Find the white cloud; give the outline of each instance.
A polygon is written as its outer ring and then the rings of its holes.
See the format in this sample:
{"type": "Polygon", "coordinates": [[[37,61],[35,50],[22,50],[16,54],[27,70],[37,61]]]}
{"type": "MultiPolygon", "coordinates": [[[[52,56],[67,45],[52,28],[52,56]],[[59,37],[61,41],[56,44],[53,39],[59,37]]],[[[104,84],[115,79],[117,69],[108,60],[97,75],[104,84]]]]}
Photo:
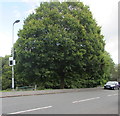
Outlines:
{"type": "Polygon", "coordinates": [[[12,37],[9,33],[5,32],[7,33],[1,33],[0,31],[0,38],[3,38],[1,39],[0,40],[0,49],[1,53],[0,51],[0,56],[10,55],[11,54],[12,42],[12,37]]]}
{"type": "Polygon", "coordinates": [[[25,13],[27,17],[29,14],[35,13],[35,9],[41,4],[39,3],[43,1],[41,0],[37,0],[33,1],[29,0],[21,0],[21,2],[24,2],[30,6],[30,10],[29,8],[25,13]]]}
{"type": "Polygon", "coordinates": [[[19,19],[21,17],[21,13],[17,10],[15,10],[13,11],[15,19],[19,19]]]}
{"type": "Polygon", "coordinates": [[[118,39],[117,34],[116,36],[112,36],[112,39],[110,40],[111,39],[107,40],[106,44],[107,43],[105,47],[105,50],[109,52],[111,56],[111,57],[115,63],[118,63],[118,39]]]}
{"type": "Polygon", "coordinates": [[[21,0],[19,1],[24,2],[32,6],[32,7],[36,6],[35,7],[39,5],[39,3],[45,1],[43,0],[33,0],[35,1],[27,0],[21,0]]]}
{"type": "Polygon", "coordinates": [[[28,17],[29,14],[35,13],[35,7],[32,8],[25,12],[25,13],[28,17]]]}

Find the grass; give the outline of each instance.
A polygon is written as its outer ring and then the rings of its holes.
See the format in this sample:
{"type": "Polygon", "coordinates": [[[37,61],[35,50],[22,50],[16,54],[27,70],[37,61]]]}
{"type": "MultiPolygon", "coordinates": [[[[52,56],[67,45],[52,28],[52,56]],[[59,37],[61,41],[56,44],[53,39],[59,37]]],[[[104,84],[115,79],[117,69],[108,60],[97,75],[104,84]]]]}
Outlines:
{"type": "Polygon", "coordinates": [[[13,90],[10,89],[6,89],[8,90],[0,90],[0,92],[11,92],[13,90]]]}

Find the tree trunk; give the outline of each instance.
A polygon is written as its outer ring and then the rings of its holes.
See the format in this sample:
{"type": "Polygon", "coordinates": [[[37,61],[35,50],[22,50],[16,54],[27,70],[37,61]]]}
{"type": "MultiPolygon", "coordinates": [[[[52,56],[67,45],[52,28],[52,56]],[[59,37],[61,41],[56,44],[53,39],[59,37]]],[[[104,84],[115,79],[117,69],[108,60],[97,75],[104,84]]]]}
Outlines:
{"type": "Polygon", "coordinates": [[[60,89],[64,89],[64,76],[61,76],[60,79],[60,89]]]}

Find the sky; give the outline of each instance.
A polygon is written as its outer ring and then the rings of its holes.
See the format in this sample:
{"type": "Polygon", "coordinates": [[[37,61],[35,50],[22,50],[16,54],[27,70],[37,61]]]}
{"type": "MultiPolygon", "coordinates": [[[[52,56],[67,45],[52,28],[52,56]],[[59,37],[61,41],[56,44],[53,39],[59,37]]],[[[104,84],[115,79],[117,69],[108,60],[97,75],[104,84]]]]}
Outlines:
{"type": "MultiPolygon", "coordinates": [[[[20,20],[20,22],[19,23],[15,23],[14,28],[14,41],[15,43],[18,38],[17,34],[20,29],[22,29],[24,22],[24,21],[30,13],[35,12],[34,9],[38,7],[40,4],[40,2],[46,2],[47,0],[7,0],[0,0],[0,56],[4,57],[5,55],[9,55],[11,54],[12,42],[12,30],[13,24],[16,20],[20,20]]],[[[105,49],[111,56],[115,64],[118,64],[118,4],[119,0],[80,0],[80,1],[89,6],[94,18],[99,26],[101,26],[101,30],[103,35],[104,35],[104,39],[106,44],[105,49]]]]}

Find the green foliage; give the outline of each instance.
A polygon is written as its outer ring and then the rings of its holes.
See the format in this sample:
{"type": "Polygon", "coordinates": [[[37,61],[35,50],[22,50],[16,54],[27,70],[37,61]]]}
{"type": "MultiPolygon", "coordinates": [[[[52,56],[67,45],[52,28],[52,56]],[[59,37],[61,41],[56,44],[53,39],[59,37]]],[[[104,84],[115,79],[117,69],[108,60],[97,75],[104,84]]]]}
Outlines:
{"type": "Polygon", "coordinates": [[[111,80],[115,81],[119,81],[120,83],[120,64],[116,64],[112,71],[111,78],[111,80]]]}
{"type": "Polygon", "coordinates": [[[55,2],[45,3],[47,2],[39,4],[41,5],[36,9],[36,13],[30,14],[24,22],[23,29],[19,31],[18,35],[19,37],[15,45],[15,58],[17,62],[15,66],[18,80],[22,81],[23,85],[28,83],[35,84],[39,85],[40,87],[47,88],[65,88],[63,87],[69,88],[92,87],[96,86],[102,83],[109,78],[111,69],[113,66],[113,62],[110,57],[108,53],[104,50],[105,44],[103,35],[101,35],[101,29],[93,18],[88,6],[86,6],[81,2],[55,2]]]}
{"type": "Polygon", "coordinates": [[[0,58],[2,62],[2,90],[4,90],[12,87],[11,86],[12,80],[11,82],[12,78],[12,74],[11,71],[12,71],[11,67],[9,65],[9,57],[11,56],[4,56],[6,57],[2,57],[0,58]]]}

